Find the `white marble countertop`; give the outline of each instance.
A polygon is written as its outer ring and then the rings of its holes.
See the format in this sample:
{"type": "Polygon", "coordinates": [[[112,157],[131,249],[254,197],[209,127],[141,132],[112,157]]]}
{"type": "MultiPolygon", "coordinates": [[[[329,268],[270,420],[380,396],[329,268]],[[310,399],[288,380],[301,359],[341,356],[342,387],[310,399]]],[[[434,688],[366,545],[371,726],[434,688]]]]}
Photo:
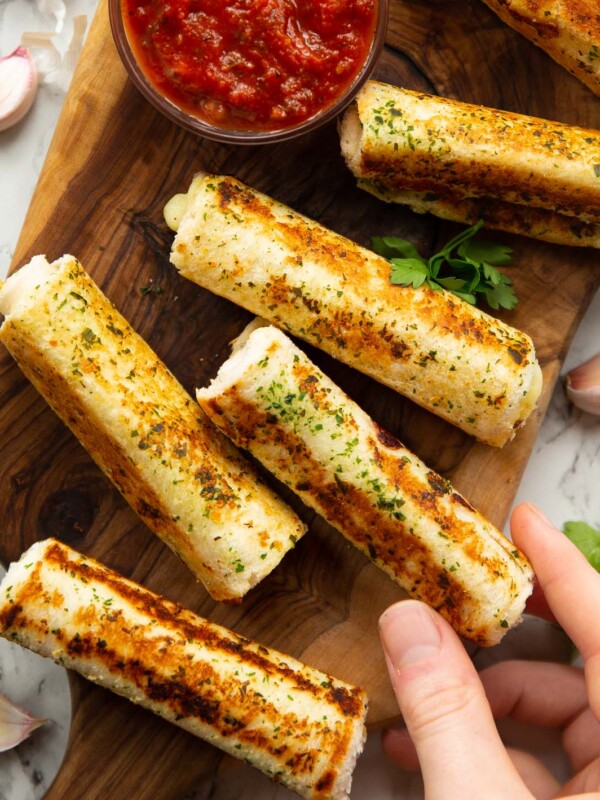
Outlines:
{"type": "MultiPolygon", "coordinates": [[[[600,418],[584,414],[568,405],[561,381],[557,387],[516,499],[534,501],[560,527],[566,520],[583,520],[600,526],[600,418]]],[[[5,800],[35,800],[43,796],[59,766],[68,733],[70,701],[65,671],[29,653],[24,659],[14,646],[0,641],[0,691],[40,716],[49,718],[51,722],[34,733],[31,739],[15,750],[0,755],[0,799],[5,800]]],[[[0,135],[0,172],[3,190],[0,194],[0,277],[4,277],[65,96],[64,88],[46,85],[41,87],[32,110],[20,124],[0,135]]],[[[420,796],[419,781],[389,766],[380,755],[378,737],[371,735],[355,774],[352,800],[411,800],[420,796]]],[[[55,22],[52,16],[41,12],[32,0],[0,0],[0,56],[8,54],[19,44],[22,33],[27,30],[52,30],[55,22]]],[[[563,372],[600,350],[600,294],[595,297],[570,350],[563,372]]],[[[97,0],[66,0],[67,10],[64,28],[60,38],[63,48],[71,34],[71,20],[75,14],[86,14],[91,21],[97,0]]],[[[253,800],[292,798],[291,793],[259,781],[252,791],[253,800]]]]}

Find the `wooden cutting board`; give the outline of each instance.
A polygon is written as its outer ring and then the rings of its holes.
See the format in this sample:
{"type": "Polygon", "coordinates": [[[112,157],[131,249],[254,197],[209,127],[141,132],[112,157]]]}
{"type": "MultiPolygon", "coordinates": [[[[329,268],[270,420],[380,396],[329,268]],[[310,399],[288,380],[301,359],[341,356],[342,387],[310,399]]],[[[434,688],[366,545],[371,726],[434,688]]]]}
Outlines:
{"type": "MultiPolygon", "coordinates": [[[[196,169],[230,173],[362,243],[379,233],[408,236],[427,253],[457,230],[437,220],[384,204],[357,190],[341,159],[335,124],[286,144],[248,148],[218,145],[187,134],[160,116],[128,82],[111,40],[105,4],[99,5],[17,247],[13,269],[40,252],[53,259],[68,251],[77,256],[108,295],[190,391],[208,381],[228,354],[228,343],[250,319],[249,314],[181,279],[167,261],[172,237],[162,219],[162,206],[172,194],[186,189],[196,169]],[[162,293],[141,294],[143,286],[161,287],[162,293]]],[[[9,562],[36,540],[52,535],[209,618],[366,688],[371,698],[370,723],[379,725],[398,714],[378,644],[377,618],[402,592],[321,520],[284,492],[312,529],[278,569],[238,607],[215,603],[171,552],[144,527],[3,351],[0,355],[0,557],[9,562]]],[[[511,272],[521,303],[504,318],[533,335],[547,382],[539,410],[512,443],[501,450],[481,445],[383,387],[311,350],[317,362],[381,423],[445,476],[500,527],[504,524],[570,340],[600,278],[600,254],[497,235],[516,249],[516,266],[511,272]]],[[[503,25],[479,0],[449,5],[445,0],[392,0],[387,45],[374,75],[382,80],[483,104],[600,128],[600,101],[538,50],[503,25]]],[[[247,767],[235,768],[212,748],[121,699],[74,676],[72,733],[65,761],[47,800],[128,797],[157,800],[201,796],[193,790],[221,770],[210,797],[240,797],[233,785],[249,775],[247,767]]]]}

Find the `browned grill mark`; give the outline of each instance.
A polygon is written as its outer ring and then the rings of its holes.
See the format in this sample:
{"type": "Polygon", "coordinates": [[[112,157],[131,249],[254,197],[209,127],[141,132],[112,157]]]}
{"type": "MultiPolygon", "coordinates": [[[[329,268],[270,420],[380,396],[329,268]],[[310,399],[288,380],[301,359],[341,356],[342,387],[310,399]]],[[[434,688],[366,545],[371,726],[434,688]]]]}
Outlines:
{"type": "MultiPolygon", "coordinates": [[[[560,33],[558,26],[551,20],[545,19],[541,19],[538,15],[543,11],[543,7],[547,4],[547,0],[525,0],[525,5],[529,9],[530,15],[526,15],[516,10],[510,0],[499,0],[499,5],[503,6],[508,14],[518,23],[532,29],[540,38],[551,39],[559,37],[560,33]]],[[[576,0],[569,0],[570,11],[575,12],[578,5],[584,10],[588,11],[588,6],[576,0]]]]}
{"type": "Polygon", "coordinates": [[[316,782],[316,788],[317,790],[326,794],[332,787],[334,783],[336,775],[330,769],[316,782]]]}
{"type": "MultiPolygon", "coordinates": [[[[233,386],[221,395],[221,404],[237,409],[235,426],[226,418],[222,420],[223,429],[236,441],[270,445],[274,442],[284,446],[288,454],[278,473],[284,481],[293,461],[293,475],[289,477],[290,487],[308,495],[322,515],[367,555],[396,577],[401,585],[411,594],[439,610],[456,628],[462,625],[462,609],[468,601],[468,592],[457,573],[446,573],[446,580],[442,586],[439,579],[439,567],[434,565],[430,548],[416,537],[408,522],[387,518],[369,495],[341,479],[332,483],[328,472],[317,463],[300,437],[282,425],[276,416],[263,411],[243,397],[233,386]],[[298,489],[298,483],[309,485],[306,490],[298,489]]],[[[480,534],[472,525],[450,515],[440,504],[440,499],[448,497],[448,483],[431,471],[426,484],[404,469],[403,461],[379,446],[374,436],[370,445],[390,483],[401,496],[412,497],[439,527],[440,533],[460,547],[466,558],[485,563],[491,581],[500,580],[507,568],[500,558],[484,557],[480,534]]],[[[318,405],[322,390],[318,380],[305,380],[300,384],[318,405]]],[[[295,364],[295,374],[302,374],[303,365],[295,364]]],[[[479,634],[474,630],[471,635],[475,641],[479,634]]],[[[461,498],[462,504],[469,508],[467,501],[461,498]]],[[[453,501],[460,496],[456,493],[452,494],[453,501]]],[[[487,640],[485,631],[480,641],[487,640]]]]}
{"type": "Polygon", "coordinates": [[[452,492],[452,500],[463,506],[471,511],[476,511],[473,507],[463,496],[456,492],[452,492]]]}
{"type": "Polygon", "coordinates": [[[278,537],[288,543],[288,532],[300,537],[305,529],[294,513],[262,483],[255,469],[222,437],[164,364],[116,310],[76,260],[58,264],[53,281],[56,292],[52,301],[43,293],[33,313],[16,322],[9,318],[0,330],[0,339],[5,343],[30,381],[74,434],[148,527],[182,558],[216,599],[236,599],[272,567],[287,548],[261,547],[259,541],[247,558],[245,574],[239,577],[213,538],[206,544],[199,534],[225,523],[254,539],[259,530],[246,527],[248,517],[243,500],[251,496],[258,512],[262,505],[265,515],[274,517],[270,539],[279,545],[278,537]],[[52,302],[60,307],[60,296],[79,298],[85,310],[79,323],[79,313],[68,305],[63,313],[51,314],[52,302]],[[114,422],[108,421],[101,401],[95,403],[94,396],[114,397],[114,422]],[[58,365],[55,356],[48,357],[48,337],[60,339],[60,355],[67,366],[58,365]],[[92,383],[78,386],[91,358],[97,366],[92,383]],[[41,316],[55,332],[37,336],[34,322],[41,316]],[[269,552],[269,560],[259,561],[260,548],[269,552]],[[85,333],[76,335],[80,324],[85,333]]]}
{"type": "MultiPolygon", "coordinates": [[[[102,584],[131,604],[145,617],[158,620],[170,628],[175,636],[179,636],[182,641],[199,641],[216,653],[220,650],[237,656],[246,664],[251,665],[273,678],[280,677],[286,680],[292,680],[296,688],[319,697],[323,695],[345,715],[350,717],[360,715],[362,706],[358,692],[341,687],[315,685],[312,681],[290,667],[283,661],[275,664],[269,658],[270,652],[264,647],[258,648],[247,638],[233,633],[230,638],[216,632],[215,627],[203,621],[179,605],[137,586],[91,560],[75,563],[67,555],[62,546],[57,543],[47,549],[46,559],[48,563],[55,564],[66,573],[75,573],[75,578],[102,584]]],[[[42,588],[38,582],[38,591],[42,588]]]]}
{"type": "Polygon", "coordinates": [[[429,484],[436,494],[442,496],[450,493],[452,489],[450,482],[432,470],[429,470],[426,477],[429,484]]]}
{"type": "Polygon", "coordinates": [[[384,446],[390,449],[399,449],[403,447],[402,443],[394,436],[390,433],[378,425],[379,424],[374,423],[378,441],[384,446]]]}
{"type": "Polygon", "coordinates": [[[513,347],[509,347],[508,350],[509,355],[515,363],[519,365],[523,363],[523,352],[518,350],[513,347]]]}
{"type": "MultiPolygon", "coordinates": [[[[499,223],[498,214],[503,218],[502,228],[510,219],[513,227],[523,227],[518,215],[526,218],[528,224],[559,223],[566,234],[569,226],[600,221],[600,199],[596,187],[565,181],[551,181],[546,170],[532,170],[529,158],[519,159],[519,154],[532,153],[543,159],[560,158],[565,169],[569,163],[589,164],[590,172],[600,148],[600,138],[597,132],[542,119],[402,90],[381,98],[374,81],[373,104],[383,119],[380,125],[398,125],[396,144],[408,149],[408,140],[402,126],[410,122],[415,106],[423,102],[431,112],[433,121],[426,135],[413,134],[419,143],[408,157],[399,157],[396,151],[379,147],[377,136],[366,136],[361,158],[359,177],[372,182],[381,192],[415,193],[443,206],[459,207],[462,216],[469,208],[475,217],[499,223]],[[516,155],[510,164],[503,162],[490,167],[485,155],[474,159],[462,153],[483,153],[511,152],[516,155]],[[393,96],[394,111],[402,110],[402,115],[391,116],[389,102],[393,96]],[[452,131],[453,145],[448,144],[448,129],[452,131]]],[[[374,112],[366,99],[359,107],[363,124],[369,132],[374,112]]],[[[487,1],[510,21],[510,11],[515,5],[487,1]]]]}
{"type": "Polygon", "coordinates": [[[136,511],[141,517],[145,519],[149,518],[155,521],[164,520],[165,516],[161,510],[147,502],[145,499],[141,498],[136,505],[136,511]]]}
{"type": "MultiPolygon", "coordinates": [[[[389,264],[385,259],[365,250],[358,245],[294,213],[284,221],[275,218],[270,206],[249,188],[228,178],[212,178],[217,188],[218,204],[222,212],[233,213],[241,206],[240,211],[247,209],[254,218],[276,227],[279,235],[287,248],[293,252],[308,253],[325,266],[328,272],[339,279],[340,288],[353,290],[359,297],[374,276],[389,283],[389,264]],[[339,255],[341,241],[345,255],[342,260],[339,255]]],[[[276,272],[270,276],[268,294],[264,299],[264,305],[276,304],[282,325],[286,325],[286,307],[293,308],[300,300],[313,317],[306,333],[309,339],[335,341],[338,346],[352,353],[359,353],[366,348],[392,359],[407,360],[412,357],[416,360],[420,357],[405,340],[400,331],[391,331],[387,325],[379,323],[364,311],[354,312],[347,308],[330,307],[327,314],[320,313],[320,306],[310,303],[296,282],[302,280],[302,272],[298,278],[291,270],[282,274],[276,272]]],[[[503,336],[496,331],[486,317],[473,316],[471,310],[462,303],[448,302],[432,290],[424,290],[417,305],[415,292],[406,287],[390,286],[394,303],[400,311],[411,312],[411,318],[418,315],[429,318],[444,330],[459,339],[497,348],[504,345],[503,336]]]]}
{"type": "MultiPolygon", "coordinates": [[[[354,721],[364,715],[364,694],[357,688],[336,685],[333,680],[317,672],[314,680],[286,664],[286,657],[235,633],[213,626],[175,603],[139,587],[93,560],[82,557],[73,559],[67,547],[52,541],[25,580],[18,584],[13,600],[4,600],[0,617],[4,635],[17,641],[42,642],[52,636],[59,646],[53,646],[54,657],[86,674],[88,663],[96,680],[104,669],[116,679],[126,697],[134,686],[148,701],[150,707],[185,727],[195,720],[226,740],[232,736],[241,748],[255,748],[290,775],[310,785],[335,779],[337,767],[345,762],[356,733],[354,721]],[[232,654],[240,665],[260,672],[267,681],[285,678],[280,691],[305,691],[323,702],[328,714],[312,719],[291,707],[284,712],[260,692],[260,681],[252,685],[238,677],[226,677],[209,660],[219,661],[219,652],[232,654]],[[68,620],[68,630],[78,629],[74,636],[61,629],[48,630],[52,610],[69,615],[62,595],[43,574],[45,570],[64,572],[75,592],[80,585],[88,586],[94,594],[113,597],[108,607],[97,602],[80,605],[68,620]],[[196,660],[193,644],[203,645],[196,660]],[[160,622],[162,626],[153,637],[154,623],[160,622]],[[325,767],[321,747],[328,754],[325,767]],[[135,612],[129,619],[127,608],[135,612]]],[[[252,764],[252,749],[243,752],[252,764]]]]}

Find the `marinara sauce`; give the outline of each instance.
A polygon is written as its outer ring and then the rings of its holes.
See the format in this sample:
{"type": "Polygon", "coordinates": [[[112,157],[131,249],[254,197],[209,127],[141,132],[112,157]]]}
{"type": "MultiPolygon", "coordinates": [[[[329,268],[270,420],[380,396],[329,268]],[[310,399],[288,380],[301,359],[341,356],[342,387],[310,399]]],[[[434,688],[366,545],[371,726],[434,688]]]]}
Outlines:
{"type": "Polygon", "coordinates": [[[274,131],[294,126],[307,120],[336,101],[354,81],[368,57],[374,36],[377,13],[377,0],[121,0],[124,23],[130,44],[143,71],[160,93],[184,111],[218,127],[254,131],[274,131]]]}

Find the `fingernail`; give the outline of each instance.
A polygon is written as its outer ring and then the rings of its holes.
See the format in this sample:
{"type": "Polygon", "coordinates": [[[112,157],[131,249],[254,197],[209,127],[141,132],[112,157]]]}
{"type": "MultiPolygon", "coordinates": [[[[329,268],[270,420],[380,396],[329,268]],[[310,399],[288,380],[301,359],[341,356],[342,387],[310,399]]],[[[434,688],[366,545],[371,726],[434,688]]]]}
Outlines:
{"type": "Polygon", "coordinates": [[[547,525],[553,528],[555,527],[553,524],[540,509],[536,506],[530,503],[526,503],[527,508],[536,516],[543,522],[547,525]]]}
{"type": "Polygon", "coordinates": [[[441,645],[441,635],[433,612],[420,602],[408,600],[397,603],[388,609],[381,617],[379,622],[381,639],[388,660],[394,669],[399,670],[409,665],[424,661],[434,656],[439,652],[441,645]]]}

